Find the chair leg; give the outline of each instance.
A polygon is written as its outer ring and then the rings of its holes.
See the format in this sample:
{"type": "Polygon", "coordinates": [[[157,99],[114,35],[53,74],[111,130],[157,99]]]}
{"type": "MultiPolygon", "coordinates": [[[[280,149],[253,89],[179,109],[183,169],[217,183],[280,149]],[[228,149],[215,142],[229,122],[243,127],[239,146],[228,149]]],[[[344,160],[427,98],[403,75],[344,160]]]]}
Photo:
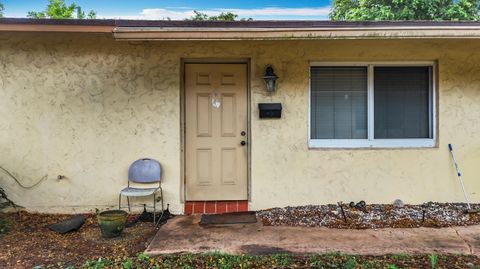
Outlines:
{"type": "Polygon", "coordinates": [[[163,192],[162,188],[160,188],[161,198],[162,213],[162,215],[165,209],[164,208],[164,199],[163,192]]]}
{"type": "Polygon", "coordinates": [[[130,212],[131,211],[130,206],[129,196],[127,196],[128,212],[129,211],[130,212]]]}
{"type": "Polygon", "coordinates": [[[162,206],[161,211],[162,209],[161,214],[158,220],[158,223],[155,223],[156,227],[159,224],[163,217],[165,209],[164,208],[164,202],[163,191],[161,187],[160,186],[161,204],[161,208],[162,206]]]}
{"type": "Polygon", "coordinates": [[[119,211],[121,208],[121,194],[119,194],[119,198],[118,207],[119,211]]]}
{"type": "Polygon", "coordinates": [[[156,221],[156,195],[154,192],[153,197],[153,222],[155,225],[156,221]]]}

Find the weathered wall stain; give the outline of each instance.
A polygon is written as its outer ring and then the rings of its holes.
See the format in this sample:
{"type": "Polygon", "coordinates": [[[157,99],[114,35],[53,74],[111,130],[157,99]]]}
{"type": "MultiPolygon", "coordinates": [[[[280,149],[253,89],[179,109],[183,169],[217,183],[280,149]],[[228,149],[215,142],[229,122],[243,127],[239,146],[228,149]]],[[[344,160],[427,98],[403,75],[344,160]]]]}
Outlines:
{"type": "Polygon", "coordinates": [[[363,40],[178,42],[117,42],[105,35],[65,34],[2,34],[0,38],[0,165],[12,171],[28,184],[48,173],[48,179],[32,190],[22,190],[4,174],[0,174],[1,182],[13,200],[31,210],[65,212],[82,211],[115,206],[119,190],[125,185],[128,165],[136,159],[149,156],[162,162],[165,197],[173,212],[181,212],[180,87],[181,58],[251,58],[252,132],[252,191],[251,209],[257,209],[278,206],[333,203],[337,201],[364,200],[368,202],[389,203],[398,197],[411,204],[429,201],[462,201],[462,195],[449,158],[447,144],[453,142],[473,201],[480,201],[479,182],[480,142],[480,69],[479,40],[363,40]],[[332,150],[308,149],[308,77],[309,61],[390,61],[437,60],[439,65],[439,147],[426,149],[338,149],[332,150]],[[284,109],[281,120],[258,120],[258,102],[282,102],[284,109]],[[265,94],[262,78],[264,66],[272,63],[279,78],[277,93],[265,94]],[[57,175],[65,175],[69,179],[57,181],[57,175]]]}

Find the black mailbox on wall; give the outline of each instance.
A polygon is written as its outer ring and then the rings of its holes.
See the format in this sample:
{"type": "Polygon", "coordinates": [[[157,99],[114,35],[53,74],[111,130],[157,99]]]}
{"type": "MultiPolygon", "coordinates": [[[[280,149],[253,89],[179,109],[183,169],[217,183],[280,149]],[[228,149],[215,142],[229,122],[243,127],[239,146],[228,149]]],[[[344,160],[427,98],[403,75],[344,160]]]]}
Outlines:
{"type": "Polygon", "coordinates": [[[281,103],[260,103],[258,104],[259,110],[259,117],[262,118],[281,118],[282,107],[281,103]]]}

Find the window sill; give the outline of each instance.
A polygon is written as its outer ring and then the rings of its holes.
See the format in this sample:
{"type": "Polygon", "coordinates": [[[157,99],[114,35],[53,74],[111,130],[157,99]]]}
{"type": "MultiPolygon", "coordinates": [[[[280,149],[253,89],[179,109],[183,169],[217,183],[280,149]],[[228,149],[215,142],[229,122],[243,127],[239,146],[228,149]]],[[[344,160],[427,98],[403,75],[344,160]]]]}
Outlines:
{"type": "Polygon", "coordinates": [[[340,149],[357,148],[434,148],[436,143],[434,139],[377,139],[373,140],[353,139],[319,139],[315,140],[309,140],[308,145],[310,149],[320,148],[336,148],[340,149]]]}

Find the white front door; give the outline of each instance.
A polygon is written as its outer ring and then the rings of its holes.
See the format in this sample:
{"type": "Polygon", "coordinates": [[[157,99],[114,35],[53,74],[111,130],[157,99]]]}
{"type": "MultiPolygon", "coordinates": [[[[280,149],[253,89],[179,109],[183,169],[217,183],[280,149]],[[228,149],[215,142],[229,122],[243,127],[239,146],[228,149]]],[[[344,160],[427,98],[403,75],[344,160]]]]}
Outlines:
{"type": "Polygon", "coordinates": [[[186,199],[190,201],[225,200],[247,200],[247,194],[247,107],[247,64],[185,64],[185,90],[186,102],[185,106],[186,122],[186,199]]]}

